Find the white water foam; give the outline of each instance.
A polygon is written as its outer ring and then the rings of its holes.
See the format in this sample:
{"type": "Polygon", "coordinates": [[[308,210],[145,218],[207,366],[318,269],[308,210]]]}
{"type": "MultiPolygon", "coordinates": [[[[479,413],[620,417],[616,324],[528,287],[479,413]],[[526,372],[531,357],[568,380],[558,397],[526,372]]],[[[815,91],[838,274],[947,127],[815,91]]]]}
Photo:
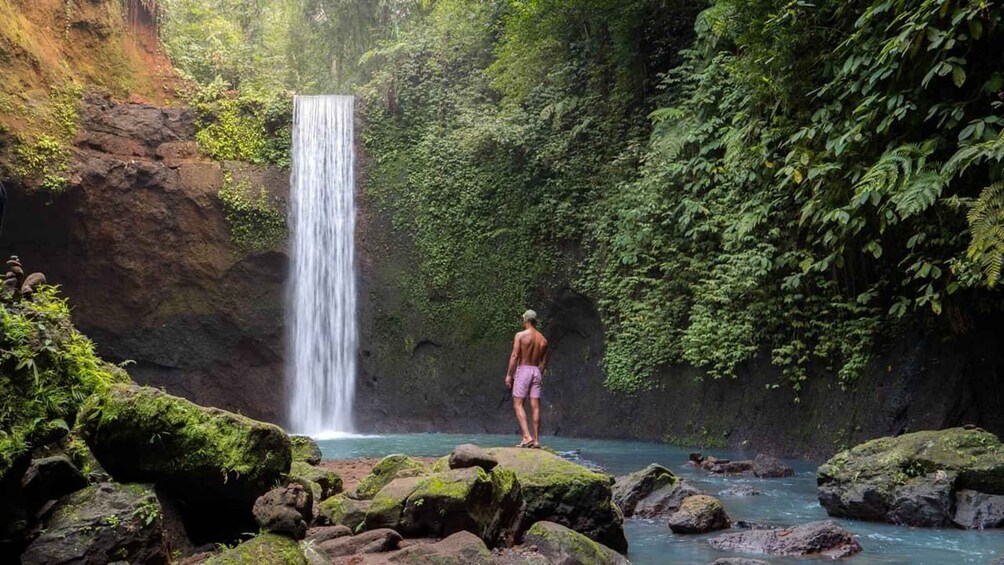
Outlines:
{"type": "Polygon", "coordinates": [[[354,102],[352,96],[295,96],[294,104],[291,192],[291,239],[289,361],[287,371],[290,384],[289,424],[293,432],[315,436],[333,433],[349,434],[353,431],[352,408],[355,386],[357,345],[355,272],[354,267],[354,232],[355,228],[353,120],[354,102]]]}

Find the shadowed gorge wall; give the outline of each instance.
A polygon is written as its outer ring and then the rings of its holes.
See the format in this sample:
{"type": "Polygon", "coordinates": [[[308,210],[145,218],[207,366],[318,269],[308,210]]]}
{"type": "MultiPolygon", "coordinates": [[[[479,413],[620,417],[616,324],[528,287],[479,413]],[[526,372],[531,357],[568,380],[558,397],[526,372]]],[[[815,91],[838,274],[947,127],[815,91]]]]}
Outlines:
{"type": "Polygon", "coordinates": [[[11,189],[6,228],[0,247],[5,254],[18,253],[29,267],[46,273],[51,283],[61,284],[73,307],[77,326],[95,340],[103,357],[115,361],[134,360],[128,371],[138,382],[159,386],[203,404],[225,408],[272,421],[281,421],[283,405],[283,287],[288,261],[281,246],[259,252],[246,252],[232,243],[219,193],[227,178],[254,191],[266,187],[280,202],[288,192],[287,172],[232,162],[216,163],[201,156],[194,141],[194,115],[190,110],[117,103],[88,94],[81,107],[80,127],[73,151],[66,190],[56,195],[11,189]]]}

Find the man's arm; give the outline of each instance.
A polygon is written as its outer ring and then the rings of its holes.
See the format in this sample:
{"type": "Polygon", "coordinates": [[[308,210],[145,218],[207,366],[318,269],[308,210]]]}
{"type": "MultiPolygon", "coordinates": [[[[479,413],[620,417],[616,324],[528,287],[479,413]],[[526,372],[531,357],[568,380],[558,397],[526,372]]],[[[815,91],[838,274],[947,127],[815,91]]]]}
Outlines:
{"type": "Polygon", "coordinates": [[[549,352],[549,348],[546,342],[543,347],[543,353],[539,367],[540,372],[543,374],[546,368],[548,360],[549,352]]]}
{"type": "Polygon", "coordinates": [[[509,361],[505,380],[506,386],[511,388],[513,375],[518,364],[520,347],[519,340],[519,333],[514,337],[513,348],[509,361]]]}

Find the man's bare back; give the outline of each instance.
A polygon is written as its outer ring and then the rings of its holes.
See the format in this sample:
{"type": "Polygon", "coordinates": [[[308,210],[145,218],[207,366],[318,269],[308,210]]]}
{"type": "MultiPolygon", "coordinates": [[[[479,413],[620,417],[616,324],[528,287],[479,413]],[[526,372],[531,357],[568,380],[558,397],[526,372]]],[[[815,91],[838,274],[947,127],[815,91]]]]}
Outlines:
{"type": "Polygon", "coordinates": [[[548,343],[545,337],[533,326],[516,334],[514,340],[513,354],[517,366],[523,365],[534,366],[539,368],[543,372],[546,365],[548,343]]]}

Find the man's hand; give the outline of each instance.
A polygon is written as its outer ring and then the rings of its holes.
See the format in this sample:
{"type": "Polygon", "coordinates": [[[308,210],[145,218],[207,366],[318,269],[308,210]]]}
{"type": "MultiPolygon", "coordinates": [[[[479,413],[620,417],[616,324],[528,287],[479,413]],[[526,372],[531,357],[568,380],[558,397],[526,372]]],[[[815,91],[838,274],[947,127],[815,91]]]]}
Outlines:
{"type": "Polygon", "coordinates": [[[513,377],[509,375],[508,374],[505,378],[505,384],[508,389],[511,389],[513,384],[513,377]]]}

